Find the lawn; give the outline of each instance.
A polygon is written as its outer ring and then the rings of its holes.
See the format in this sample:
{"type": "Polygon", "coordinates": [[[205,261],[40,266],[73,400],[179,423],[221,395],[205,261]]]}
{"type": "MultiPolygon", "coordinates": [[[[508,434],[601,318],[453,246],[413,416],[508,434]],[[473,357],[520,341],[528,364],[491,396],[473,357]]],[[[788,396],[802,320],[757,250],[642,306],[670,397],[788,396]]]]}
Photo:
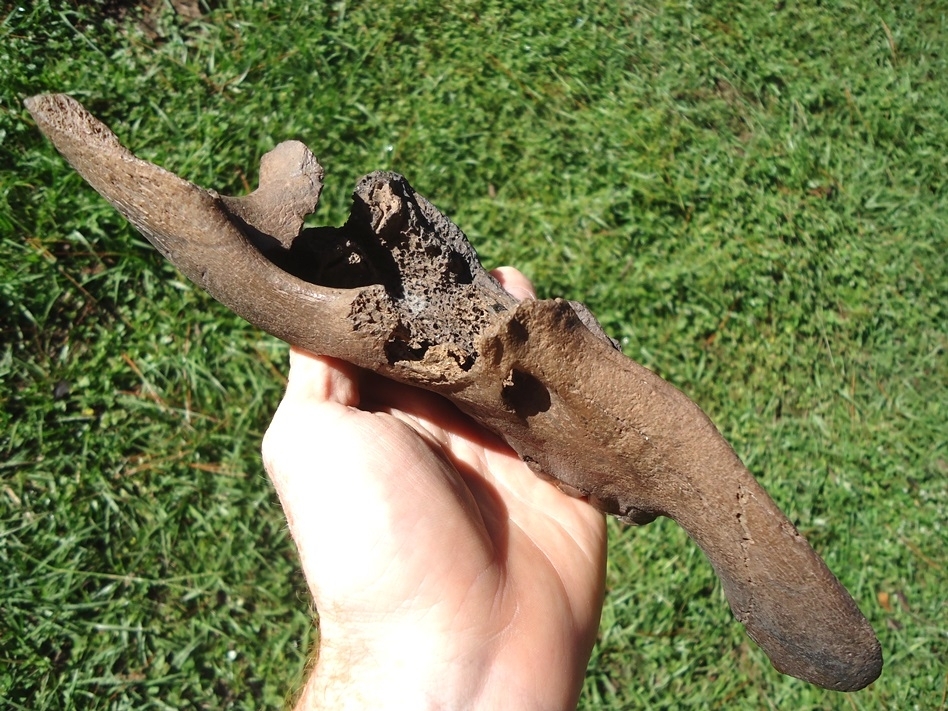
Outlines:
{"type": "Polygon", "coordinates": [[[305,140],[328,170],[318,224],[341,224],[357,177],[377,168],[398,171],[463,228],[487,265],[515,264],[534,280],[541,295],[584,300],[630,356],[675,384],[698,402],[854,596],[880,636],[887,664],[878,682],[855,695],[825,691],[777,673],[731,617],[718,582],[699,550],[667,519],[639,529],[610,522],[607,600],[580,707],[584,709],[947,709],[948,684],[948,10],[943,3],[760,3],[466,2],[202,2],[198,19],[178,14],[169,1],[144,11],[133,4],[38,0],[0,8],[0,698],[9,709],[279,708],[299,681],[316,631],[285,523],[260,463],[259,444],[285,383],[287,347],[252,328],[188,283],[71,170],[34,126],[21,101],[31,94],[64,90],[79,99],[139,154],[201,185],[239,195],[255,184],[259,156],[286,138],[305,140]]]}

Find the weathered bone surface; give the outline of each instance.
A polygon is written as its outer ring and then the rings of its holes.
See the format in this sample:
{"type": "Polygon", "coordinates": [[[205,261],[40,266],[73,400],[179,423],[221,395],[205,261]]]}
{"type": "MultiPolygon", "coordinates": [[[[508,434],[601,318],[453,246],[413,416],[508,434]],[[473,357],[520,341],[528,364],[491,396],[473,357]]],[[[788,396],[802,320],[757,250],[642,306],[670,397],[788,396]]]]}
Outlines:
{"type": "Polygon", "coordinates": [[[763,490],[702,411],[677,389],[619,352],[584,307],[560,300],[517,302],[483,269],[463,233],[396,174],[376,172],[359,181],[349,221],[341,228],[303,229],[303,218],[316,208],[324,171],[301,142],[284,142],[263,158],[259,189],[244,198],[225,197],[198,187],[132,155],[107,128],[67,95],[31,97],[26,104],[39,126],[73,167],[194,282],[251,323],[295,346],[346,360],[394,379],[439,393],[506,440],[536,473],[608,513],[641,525],[660,515],[675,519],[704,551],[720,579],[733,613],[780,671],[833,690],[859,690],[877,678],[883,665],[879,641],[849,594],[763,490]]]}

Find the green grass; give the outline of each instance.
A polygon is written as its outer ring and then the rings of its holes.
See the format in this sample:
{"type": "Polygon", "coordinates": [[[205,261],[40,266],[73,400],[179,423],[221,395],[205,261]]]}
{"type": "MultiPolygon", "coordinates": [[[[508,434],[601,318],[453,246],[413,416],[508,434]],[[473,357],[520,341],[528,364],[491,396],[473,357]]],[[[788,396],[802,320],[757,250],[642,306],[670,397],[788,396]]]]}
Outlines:
{"type": "Polygon", "coordinates": [[[32,125],[21,99],[45,91],[69,91],[109,124],[134,151],[202,185],[237,194],[254,182],[259,156],[282,139],[299,138],[310,144],[329,172],[319,223],[341,223],[357,176],[375,169],[396,169],[464,228],[489,266],[513,262],[535,280],[542,295],[584,299],[630,355],[684,389],[704,408],[853,594],[881,637],[887,664],[879,682],[853,696],[827,692],[778,674],[730,617],[719,585],[700,553],[669,520],[636,530],[611,524],[607,602],[581,708],[945,709],[948,690],[948,159],[948,12],[943,4],[787,3],[627,3],[566,1],[548,4],[399,2],[214,2],[201,20],[187,25],[165,6],[153,39],[129,16],[97,15],[96,4],[57,0],[0,9],[0,696],[8,708],[277,708],[298,681],[314,631],[293,550],[259,460],[259,441],[281,394],[286,348],[242,322],[186,282],[73,173],[32,125]]]}

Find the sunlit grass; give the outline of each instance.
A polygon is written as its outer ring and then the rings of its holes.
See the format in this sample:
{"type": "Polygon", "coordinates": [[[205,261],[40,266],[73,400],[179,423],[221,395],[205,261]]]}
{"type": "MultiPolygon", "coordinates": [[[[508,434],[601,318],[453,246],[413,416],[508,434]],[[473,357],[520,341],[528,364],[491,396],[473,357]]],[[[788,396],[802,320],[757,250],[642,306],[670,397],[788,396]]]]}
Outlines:
{"type": "Polygon", "coordinates": [[[488,266],[513,262],[535,280],[542,295],[584,299],[631,356],[669,379],[698,401],[850,590],[881,636],[887,665],[878,683],[852,696],[823,691],[776,673],[731,617],[711,569],[675,524],[664,520],[640,530],[611,525],[607,605],[581,704],[582,708],[945,708],[948,660],[948,449],[945,424],[948,407],[948,214],[946,16],[940,9],[732,3],[641,5],[606,3],[504,4],[256,2],[232,0],[188,24],[164,6],[154,38],[135,19],[96,16],[92,3],[39,2],[3,10],[0,19],[0,435],[0,697],[12,708],[255,708],[279,706],[299,678],[314,631],[293,551],[258,458],[259,441],[282,391],[286,352],[189,285],[68,168],[30,122],[21,99],[45,91],[69,91],[112,127],[134,151],[202,185],[237,194],[254,184],[259,156],[281,140],[298,137],[314,148],[328,172],[318,223],[341,223],[357,176],[375,169],[398,170],[466,230],[488,266]]]}

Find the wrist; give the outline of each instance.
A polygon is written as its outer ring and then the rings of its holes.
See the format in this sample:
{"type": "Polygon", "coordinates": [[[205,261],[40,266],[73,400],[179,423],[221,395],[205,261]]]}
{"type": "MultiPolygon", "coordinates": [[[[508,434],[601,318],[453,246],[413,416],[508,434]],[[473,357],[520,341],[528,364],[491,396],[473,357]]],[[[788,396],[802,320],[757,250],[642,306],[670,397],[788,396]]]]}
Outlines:
{"type": "Polygon", "coordinates": [[[435,650],[430,643],[416,632],[409,631],[382,640],[378,634],[366,643],[349,637],[340,645],[325,637],[321,640],[317,659],[296,706],[296,711],[367,709],[378,711],[409,708],[422,710],[478,708],[477,698],[483,685],[477,663],[446,662],[446,649],[435,650]]]}
{"type": "Polygon", "coordinates": [[[549,680],[549,670],[534,669],[532,674],[508,674],[509,667],[487,643],[478,653],[461,656],[445,656],[443,648],[439,653],[409,633],[385,646],[375,639],[369,644],[360,645],[350,641],[342,646],[321,643],[318,658],[295,707],[295,711],[349,711],[371,709],[375,711],[410,708],[425,711],[442,711],[510,708],[558,711],[575,708],[581,683],[563,683],[570,674],[566,669],[560,678],[549,680]]]}

